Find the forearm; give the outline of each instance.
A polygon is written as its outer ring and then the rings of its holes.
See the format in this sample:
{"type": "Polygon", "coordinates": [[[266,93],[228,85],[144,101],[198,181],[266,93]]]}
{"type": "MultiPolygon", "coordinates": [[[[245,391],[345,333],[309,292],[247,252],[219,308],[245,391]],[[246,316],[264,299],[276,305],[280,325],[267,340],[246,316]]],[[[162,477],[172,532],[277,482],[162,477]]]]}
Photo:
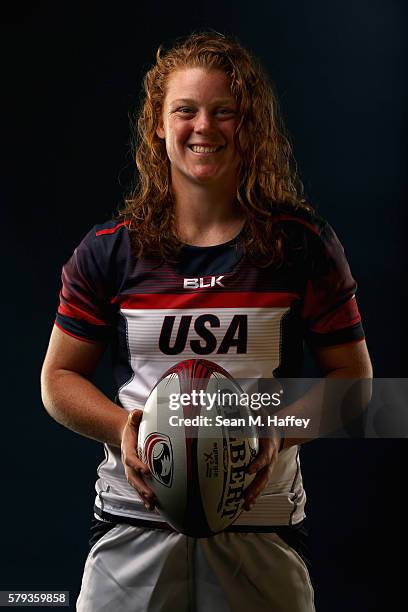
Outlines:
{"type": "Polygon", "coordinates": [[[128,413],[110,400],[89,380],[80,374],[69,370],[60,369],[49,373],[43,374],[41,383],[43,403],[48,413],[59,423],[76,432],[93,439],[120,447],[122,437],[122,433],[127,421],[128,413]]]}

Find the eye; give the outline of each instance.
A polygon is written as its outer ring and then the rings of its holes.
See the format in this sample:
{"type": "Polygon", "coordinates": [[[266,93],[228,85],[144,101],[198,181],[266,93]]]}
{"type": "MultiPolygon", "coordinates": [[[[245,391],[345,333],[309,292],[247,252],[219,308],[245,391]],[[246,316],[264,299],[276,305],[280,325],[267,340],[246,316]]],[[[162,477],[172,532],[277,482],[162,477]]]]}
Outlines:
{"type": "Polygon", "coordinates": [[[176,112],[182,115],[193,115],[195,111],[194,110],[194,109],[190,107],[184,106],[185,107],[180,107],[176,109],[176,112]]]}
{"type": "Polygon", "coordinates": [[[226,107],[219,107],[221,108],[217,109],[216,114],[224,118],[226,118],[233,117],[236,113],[236,111],[234,109],[226,107]]]}

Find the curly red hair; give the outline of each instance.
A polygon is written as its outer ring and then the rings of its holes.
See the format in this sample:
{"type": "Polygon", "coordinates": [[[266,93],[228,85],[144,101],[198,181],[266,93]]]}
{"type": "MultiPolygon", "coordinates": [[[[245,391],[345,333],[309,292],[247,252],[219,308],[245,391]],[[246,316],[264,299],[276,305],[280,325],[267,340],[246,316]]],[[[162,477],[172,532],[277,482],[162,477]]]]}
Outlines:
{"type": "Polygon", "coordinates": [[[135,158],[138,174],[136,186],[120,211],[120,217],[127,219],[135,256],[142,257],[147,254],[157,255],[166,260],[174,260],[181,245],[174,223],[174,205],[171,183],[170,167],[164,141],[157,136],[156,131],[162,111],[168,79],[174,71],[190,67],[223,70],[228,76],[232,93],[237,101],[240,120],[236,130],[236,145],[240,155],[239,177],[236,197],[246,216],[247,221],[242,240],[247,256],[259,265],[279,264],[283,256],[284,236],[274,218],[276,209],[312,208],[303,199],[303,186],[299,178],[292,150],[278,108],[277,99],[259,63],[234,39],[215,32],[194,33],[167,50],[158,49],[155,64],[144,77],[144,96],[136,124],[135,137],[135,158]]]}

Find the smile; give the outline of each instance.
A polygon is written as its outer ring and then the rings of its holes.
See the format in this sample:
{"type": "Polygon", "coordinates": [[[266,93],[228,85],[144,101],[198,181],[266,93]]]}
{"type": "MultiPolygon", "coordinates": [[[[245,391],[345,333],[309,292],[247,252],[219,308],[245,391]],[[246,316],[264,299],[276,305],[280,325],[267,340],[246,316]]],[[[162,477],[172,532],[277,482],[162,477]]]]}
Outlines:
{"type": "Polygon", "coordinates": [[[188,148],[195,153],[204,154],[214,153],[218,151],[224,147],[221,146],[215,146],[209,147],[211,146],[192,145],[188,145],[188,148]]]}

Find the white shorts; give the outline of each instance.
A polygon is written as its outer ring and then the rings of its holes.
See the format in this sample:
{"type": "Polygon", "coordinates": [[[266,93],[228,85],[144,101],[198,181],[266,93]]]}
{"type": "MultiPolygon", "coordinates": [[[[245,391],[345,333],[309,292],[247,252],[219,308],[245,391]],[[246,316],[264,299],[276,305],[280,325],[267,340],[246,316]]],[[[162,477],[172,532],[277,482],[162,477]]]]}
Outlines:
{"type": "Polygon", "coordinates": [[[306,565],[298,553],[275,533],[238,533],[224,532],[210,538],[196,539],[162,529],[150,529],[119,523],[102,536],[91,549],[86,561],[80,594],[77,603],[77,612],[214,612],[314,612],[313,591],[306,565]]]}

